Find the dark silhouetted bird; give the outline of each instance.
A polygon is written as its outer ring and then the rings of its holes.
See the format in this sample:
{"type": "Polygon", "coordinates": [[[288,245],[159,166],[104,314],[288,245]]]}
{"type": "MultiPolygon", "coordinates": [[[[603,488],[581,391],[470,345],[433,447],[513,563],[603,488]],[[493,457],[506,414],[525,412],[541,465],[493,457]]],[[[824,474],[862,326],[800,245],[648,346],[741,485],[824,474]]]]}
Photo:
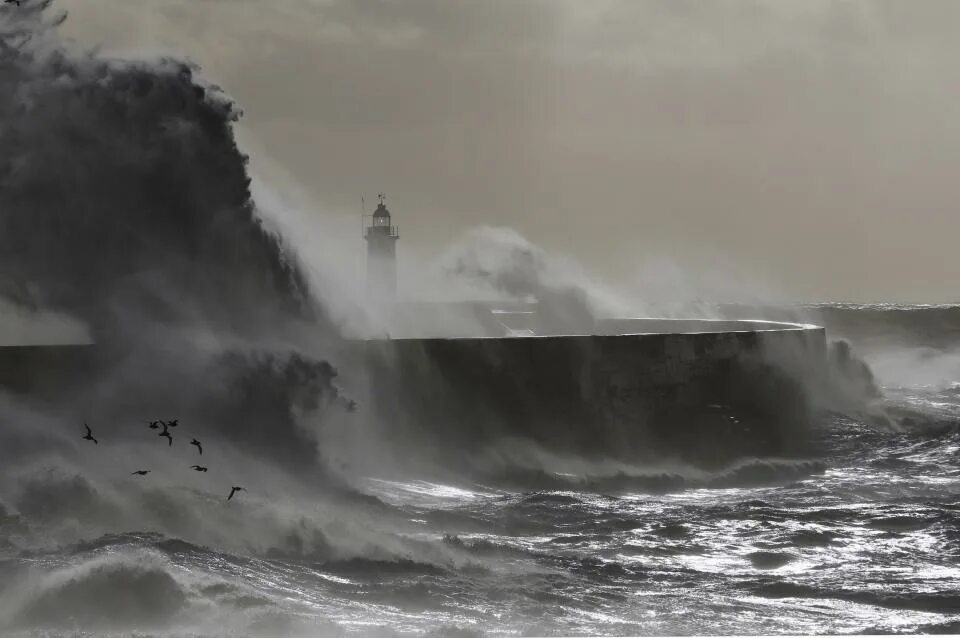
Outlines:
{"type": "Polygon", "coordinates": [[[131,475],[135,475],[144,476],[150,472],[149,470],[139,470],[131,473],[131,475]]]}
{"type": "Polygon", "coordinates": [[[200,442],[194,438],[195,439],[192,439],[190,444],[196,446],[198,449],[200,455],[202,455],[202,447],[200,442]]]}
{"type": "Polygon", "coordinates": [[[21,0],[4,0],[5,5],[6,4],[15,4],[18,6],[22,5],[21,4],[21,0]]]}
{"type": "Polygon", "coordinates": [[[207,472],[209,468],[197,465],[194,465],[190,467],[193,469],[199,472],[207,472]]]}
{"type": "Polygon", "coordinates": [[[97,439],[92,436],[92,432],[89,426],[84,422],[84,426],[86,429],[86,434],[83,438],[83,440],[88,440],[93,441],[96,445],[98,443],[97,439]]]}
{"type": "Polygon", "coordinates": [[[175,420],[167,421],[165,422],[165,426],[168,427],[178,427],[178,419],[173,419],[175,420]]]}
{"type": "Polygon", "coordinates": [[[239,491],[246,491],[245,488],[237,486],[233,486],[229,495],[227,499],[228,501],[231,500],[235,493],[239,491]]]}
{"type": "Polygon", "coordinates": [[[346,408],[348,412],[355,412],[357,408],[357,403],[353,400],[349,400],[347,404],[346,408]]]}
{"type": "Polygon", "coordinates": [[[149,421],[148,427],[151,429],[159,429],[160,427],[162,422],[159,420],[149,421]]]}
{"type": "Polygon", "coordinates": [[[162,432],[157,435],[160,437],[164,437],[168,439],[168,446],[172,446],[173,438],[168,431],[165,423],[163,427],[164,428],[162,432]]]}

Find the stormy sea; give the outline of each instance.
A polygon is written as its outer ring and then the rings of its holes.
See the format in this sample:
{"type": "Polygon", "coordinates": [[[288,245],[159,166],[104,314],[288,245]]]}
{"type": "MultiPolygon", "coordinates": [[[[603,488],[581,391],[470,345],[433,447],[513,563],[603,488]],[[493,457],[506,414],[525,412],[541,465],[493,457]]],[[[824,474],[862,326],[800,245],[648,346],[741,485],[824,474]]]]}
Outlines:
{"type": "Polygon", "coordinates": [[[0,21],[0,289],[6,347],[41,329],[67,343],[96,342],[98,363],[54,395],[35,396],[17,387],[25,367],[5,372],[0,404],[0,633],[7,635],[378,636],[960,633],[960,307],[829,304],[786,307],[716,307],[713,315],[801,320],[825,326],[830,340],[845,342],[868,367],[876,391],[860,410],[823,406],[812,421],[803,450],[769,457],[743,455],[720,467],[702,467],[668,457],[627,462],[610,451],[556,459],[493,435],[474,450],[425,444],[430,435],[385,443],[381,435],[392,423],[371,423],[368,389],[339,357],[344,337],[364,321],[334,300],[329,284],[301,267],[296,242],[251,195],[249,164],[233,137],[239,108],[192,65],[174,59],[124,60],[81,49],[60,38],[57,8],[45,1],[3,6],[0,21]]]}

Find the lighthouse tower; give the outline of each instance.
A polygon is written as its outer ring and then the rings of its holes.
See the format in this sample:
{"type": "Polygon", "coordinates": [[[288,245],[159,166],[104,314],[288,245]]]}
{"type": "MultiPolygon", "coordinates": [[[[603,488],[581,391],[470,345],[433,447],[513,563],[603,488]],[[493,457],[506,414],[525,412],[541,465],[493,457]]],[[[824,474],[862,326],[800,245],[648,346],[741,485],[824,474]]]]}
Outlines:
{"type": "Polygon", "coordinates": [[[365,226],[364,237],[367,243],[367,289],[372,298],[384,302],[391,302],[395,299],[397,282],[396,269],[396,242],[399,237],[398,230],[391,222],[391,215],[385,205],[385,195],[381,192],[378,196],[379,204],[370,219],[370,224],[365,226]]]}

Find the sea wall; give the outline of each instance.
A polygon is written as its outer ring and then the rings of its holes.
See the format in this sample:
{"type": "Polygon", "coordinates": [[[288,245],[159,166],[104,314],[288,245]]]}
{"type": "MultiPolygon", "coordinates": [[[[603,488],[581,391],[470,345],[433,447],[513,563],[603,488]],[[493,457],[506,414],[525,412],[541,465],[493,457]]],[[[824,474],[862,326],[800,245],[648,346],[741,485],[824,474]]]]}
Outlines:
{"type": "MultiPolygon", "coordinates": [[[[382,437],[385,443],[416,444],[420,452],[474,451],[520,439],[555,452],[632,461],[650,457],[674,456],[710,466],[748,455],[788,455],[803,452],[818,397],[827,378],[825,330],[814,326],[768,322],[649,319],[613,319],[597,321],[590,329],[596,334],[473,338],[384,339],[350,342],[335,359],[352,394],[359,397],[362,411],[384,426],[382,437]],[[363,378],[368,382],[366,393],[357,387],[363,378]]],[[[62,398],[104,365],[105,350],[97,345],[0,346],[0,388],[35,398],[62,398]]]]}
{"type": "Polygon", "coordinates": [[[825,331],[815,326],[754,321],[724,321],[652,319],[615,319],[596,322],[595,334],[533,337],[369,340],[361,346],[371,386],[370,407],[391,423],[392,436],[406,439],[428,431],[422,444],[471,449],[513,438],[531,440],[548,449],[632,460],[648,456],[674,455],[709,465],[752,454],[789,454],[802,449],[825,359],[825,331]]]}

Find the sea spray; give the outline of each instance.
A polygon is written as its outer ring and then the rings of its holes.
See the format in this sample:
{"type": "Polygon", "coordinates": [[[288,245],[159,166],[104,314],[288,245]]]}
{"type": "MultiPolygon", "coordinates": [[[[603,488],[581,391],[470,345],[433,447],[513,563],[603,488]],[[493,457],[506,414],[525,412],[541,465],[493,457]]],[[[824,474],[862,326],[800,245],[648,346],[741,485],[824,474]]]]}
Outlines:
{"type": "Polygon", "coordinates": [[[171,59],[133,62],[106,58],[68,46],[58,36],[59,17],[49,17],[51,1],[29,2],[15,12],[5,7],[0,39],[0,211],[0,267],[7,281],[33,304],[75,314],[90,323],[98,339],[134,338],[137,323],[158,321],[254,332],[289,316],[317,320],[320,308],[310,298],[305,279],[277,236],[265,231],[250,196],[246,157],[237,148],[231,127],[241,113],[221,90],[198,79],[194,65],[171,59]]]}
{"type": "Polygon", "coordinates": [[[156,413],[178,414],[202,435],[222,437],[297,467],[312,464],[316,441],[294,423],[300,413],[319,410],[341,396],[333,382],[336,372],[317,343],[337,337],[296,262],[279,237],[265,228],[250,194],[247,157],[238,150],[231,127],[241,112],[220,89],[199,79],[194,65],[169,58],[136,62],[107,58],[64,41],[57,30],[65,16],[54,12],[51,0],[2,7],[0,34],[0,262],[3,292],[17,308],[31,308],[59,319],[50,329],[74,335],[86,325],[98,347],[98,366],[82,384],[46,407],[46,413],[65,419],[90,418],[107,440],[130,437],[131,424],[156,413]],[[310,334],[310,349],[296,346],[310,334]]]}

